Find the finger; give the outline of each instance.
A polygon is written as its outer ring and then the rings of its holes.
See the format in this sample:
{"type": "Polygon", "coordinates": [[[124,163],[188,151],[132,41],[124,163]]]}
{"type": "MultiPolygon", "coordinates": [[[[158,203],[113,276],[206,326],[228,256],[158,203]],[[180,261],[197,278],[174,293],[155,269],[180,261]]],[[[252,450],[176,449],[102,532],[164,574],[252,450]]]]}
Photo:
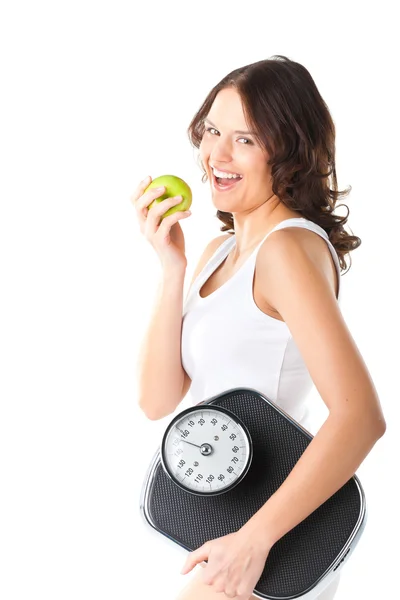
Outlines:
{"type": "Polygon", "coordinates": [[[216,582],[212,582],[213,587],[213,591],[217,593],[224,592],[227,597],[231,598],[235,598],[236,594],[232,595],[229,595],[226,591],[227,583],[225,579],[221,580],[221,579],[216,582]]]}
{"type": "Polygon", "coordinates": [[[160,233],[161,237],[165,237],[169,232],[173,225],[180,220],[191,216],[191,212],[181,211],[176,212],[162,219],[161,223],[158,230],[160,233]]]}
{"type": "Polygon", "coordinates": [[[158,197],[162,196],[165,192],[165,186],[161,186],[160,188],[152,188],[143,193],[135,203],[134,206],[136,210],[137,216],[142,228],[144,227],[147,220],[148,215],[150,211],[149,207],[158,197]]]}
{"type": "Polygon", "coordinates": [[[225,589],[222,590],[228,598],[234,598],[235,600],[239,600],[239,598],[243,598],[243,600],[250,600],[251,595],[249,596],[244,597],[244,596],[239,594],[237,587],[233,585],[229,582],[225,584],[225,589]]]}
{"type": "Polygon", "coordinates": [[[180,204],[182,200],[172,199],[173,198],[164,200],[158,205],[154,205],[152,208],[148,210],[144,223],[145,236],[153,236],[157,234],[163,238],[169,235],[170,230],[172,226],[179,218],[183,218],[183,211],[179,211],[170,215],[165,216],[169,209],[180,204]]]}
{"type": "Polygon", "coordinates": [[[140,182],[131,198],[132,203],[135,204],[135,202],[141,197],[144,192],[144,191],[151,181],[151,176],[147,176],[145,179],[140,182]]]}
{"type": "Polygon", "coordinates": [[[145,192],[139,199],[136,203],[135,206],[138,216],[143,219],[146,219],[151,211],[152,216],[158,213],[156,209],[153,213],[153,209],[158,207],[162,202],[166,201],[166,199],[154,202],[165,193],[165,186],[161,186],[160,188],[153,188],[145,192]]]}
{"type": "Polygon", "coordinates": [[[189,554],[183,567],[180,574],[186,574],[192,570],[196,565],[204,560],[208,559],[209,551],[209,547],[208,543],[205,544],[189,554]]]}
{"type": "Polygon", "coordinates": [[[165,213],[171,208],[180,204],[183,200],[182,196],[173,196],[175,197],[170,197],[158,202],[157,201],[149,208],[148,213],[148,218],[149,220],[153,219],[158,225],[161,218],[164,218],[165,213]]]}

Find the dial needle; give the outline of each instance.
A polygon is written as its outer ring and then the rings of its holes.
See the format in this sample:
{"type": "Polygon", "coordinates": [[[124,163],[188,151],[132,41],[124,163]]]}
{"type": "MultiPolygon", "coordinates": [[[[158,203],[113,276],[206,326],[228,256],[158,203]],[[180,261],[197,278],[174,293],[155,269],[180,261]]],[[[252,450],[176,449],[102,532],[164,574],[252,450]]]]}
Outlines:
{"type": "Polygon", "coordinates": [[[180,441],[190,444],[198,448],[200,448],[203,446],[201,445],[197,445],[186,440],[182,439],[180,441]]]}

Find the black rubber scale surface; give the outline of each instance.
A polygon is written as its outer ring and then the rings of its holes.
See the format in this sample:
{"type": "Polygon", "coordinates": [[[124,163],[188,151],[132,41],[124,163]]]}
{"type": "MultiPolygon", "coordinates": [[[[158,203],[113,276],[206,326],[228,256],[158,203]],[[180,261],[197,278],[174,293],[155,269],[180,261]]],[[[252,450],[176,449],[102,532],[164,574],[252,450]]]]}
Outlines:
{"type": "MultiPolygon", "coordinates": [[[[165,473],[160,462],[156,468],[149,493],[148,509],[155,526],[162,533],[191,552],[209,540],[236,531],[245,524],[280,486],[289,474],[313,437],[255,390],[241,388],[226,393],[198,405],[197,407],[215,404],[233,411],[247,426],[253,441],[253,460],[247,475],[236,487],[224,494],[206,497],[193,495],[176,486],[165,473]]],[[[310,589],[337,563],[338,556],[359,525],[362,503],[359,480],[353,477],[343,487],[307,518],[283,537],[271,548],[263,573],[254,591],[264,597],[285,598],[298,596],[310,589]]]]}

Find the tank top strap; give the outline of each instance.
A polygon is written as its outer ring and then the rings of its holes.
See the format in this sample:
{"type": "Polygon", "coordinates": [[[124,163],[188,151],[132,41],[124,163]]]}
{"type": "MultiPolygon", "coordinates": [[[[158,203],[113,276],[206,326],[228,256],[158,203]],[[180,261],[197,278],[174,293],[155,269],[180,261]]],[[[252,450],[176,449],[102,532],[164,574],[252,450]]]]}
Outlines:
{"type": "Polygon", "coordinates": [[[196,295],[196,294],[203,284],[211,275],[228,255],[235,242],[235,237],[234,234],[221,243],[206,263],[194,281],[188,294],[184,302],[184,309],[189,301],[189,299],[196,295]]]}
{"type": "Polygon", "coordinates": [[[216,250],[213,255],[209,259],[200,274],[207,272],[213,272],[219,265],[227,256],[235,243],[235,235],[233,234],[221,243],[216,250]]]}

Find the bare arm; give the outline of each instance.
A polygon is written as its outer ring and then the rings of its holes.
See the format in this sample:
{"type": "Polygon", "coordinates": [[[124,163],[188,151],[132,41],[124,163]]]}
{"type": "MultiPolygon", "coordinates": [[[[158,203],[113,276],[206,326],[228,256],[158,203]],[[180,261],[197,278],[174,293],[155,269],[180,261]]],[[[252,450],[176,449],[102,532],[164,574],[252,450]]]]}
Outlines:
{"type": "MultiPolygon", "coordinates": [[[[148,330],[142,344],[138,365],[139,397],[139,406],[150,420],[158,420],[172,413],[187,394],[192,381],[183,368],[181,360],[181,341],[183,302],[183,292],[185,276],[185,271],[179,270],[175,272],[164,272],[158,289],[156,301],[148,330]]],[[[191,282],[190,287],[207,262],[220,244],[226,239],[228,235],[222,235],[212,240],[205,249],[194,272],[191,282]]]]}
{"type": "Polygon", "coordinates": [[[158,419],[172,413],[180,399],[183,386],[184,373],[181,361],[181,335],[183,300],[183,291],[185,272],[180,271],[175,273],[164,273],[159,285],[155,304],[149,327],[141,349],[138,365],[139,385],[139,405],[149,419],[158,419]]]}
{"type": "Polygon", "coordinates": [[[247,529],[259,533],[273,544],[327,500],[351,478],[377,441],[385,433],[386,425],[377,392],[369,372],[343,318],[331,286],[293,234],[289,230],[280,230],[268,239],[268,252],[262,254],[261,285],[276,309],[286,322],[309,370],[314,383],[329,411],[329,415],[326,420],[281,486],[246,524],[247,529]]]}

